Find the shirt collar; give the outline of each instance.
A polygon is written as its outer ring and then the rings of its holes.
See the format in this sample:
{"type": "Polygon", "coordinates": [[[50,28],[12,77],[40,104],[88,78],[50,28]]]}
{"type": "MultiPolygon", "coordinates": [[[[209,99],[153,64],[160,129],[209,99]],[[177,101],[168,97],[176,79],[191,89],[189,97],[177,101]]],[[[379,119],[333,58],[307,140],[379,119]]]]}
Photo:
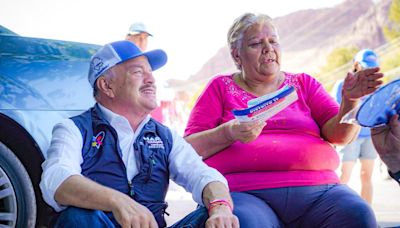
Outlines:
{"type": "MultiPolygon", "coordinates": [[[[98,103],[98,106],[100,110],[103,114],[104,119],[110,123],[110,124],[117,132],[123,130],[127,130],[133,132],[134,132],[130,125],[129,121],[123,116],[116,113],[98,103]]],[[[150,119],[150,115],[147,115],[141,122],[136,130],[136,132],[140,132],[144,126],[150,119]]]]}

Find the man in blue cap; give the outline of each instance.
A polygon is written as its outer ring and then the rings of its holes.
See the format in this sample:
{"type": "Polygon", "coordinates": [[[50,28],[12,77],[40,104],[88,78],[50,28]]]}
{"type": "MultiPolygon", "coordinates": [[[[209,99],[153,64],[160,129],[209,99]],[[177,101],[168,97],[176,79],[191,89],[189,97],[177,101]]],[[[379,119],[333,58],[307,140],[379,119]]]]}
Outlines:
{"type": "Polygon", "coordinates": [[[131,42],[125,40],[107,44],[91,57],[88,79],[92,87],[96,105],[82,114],[63,121],[54,127],[52,140],[43,167],[42,180],[40,184],[45,201],[57,211],[62,211],[56,222],[55,227],[144,227],[148,228],[165,227],[164,214],[167,206],[165,199],[170,178],[193,194],[193,198],[201,207],[174,226],[180,227],[190,224],[201,227],[206,222],[206,227],[238,227],[238,219],[232,214],[233,206],[226,180],[219,172],[207,166],[187,142],[175,132],[151,118],[148,114],[157,107],[155,80],[151,72],[163,66],[167,60],[166,52],[159,50],[143,52],[131,42]]]}
{"type": "MultiPolygon", "coordinates": [[[[140,51],[146,51],[148,44],[148,37],[150,36],[154,36],[149,31],[147,27],[144,23],[140,22],[135,22],[130,26],[129,31],[124,39],[132,42],[142,50],[140,51]]],[[[163,123],[163,110],[162,108],[159,104],[158,107],[152,111],[150,115],[155,119],[160,122],[163,123]]]]}
{"type": "MultiPolygon", "coordinates": [[[[358,158],[361,164],[360,178],[361,180],[361,197],[371,205],[373,196],[372,173],[373,173],[374,161],[377,157],[377,153],[373,145],[371,138],[370,129],[365,127],[362,127],[360,132],[358,138],[351,143],[345,146],[341,151],[343,153],[340,179],[342,184],[346,184],[350,181],[351,173],[358,158]]],[[[379,66],[377,55],[371,49],[363,49],[355,55],[352,72],[355,73],[362,70],[379,66]]],[[[337,98],[339,104],[341,101],[341,93],[343,84],[343,80],[339,85],[338,89],[337,98]]]]}
{"type": "Polygon", "coordinates": [[[354,73],[362,70],[370,68],[379,67],[378,58],[378,57],[374,51],[370,49],[362,49],[355,55],[354,62],[354,67],[353,69],[354,73]]]}

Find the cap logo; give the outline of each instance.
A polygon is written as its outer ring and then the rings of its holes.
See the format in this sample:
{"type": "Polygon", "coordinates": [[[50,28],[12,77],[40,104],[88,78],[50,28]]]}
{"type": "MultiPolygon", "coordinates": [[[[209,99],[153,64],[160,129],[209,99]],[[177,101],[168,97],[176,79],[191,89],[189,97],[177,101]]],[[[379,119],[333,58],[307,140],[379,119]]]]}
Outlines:
{"type": "Polygon", "coordinates": [[[108,65],[105,65],[102,59],[98,57],[94,57],[91,63],[92,68],[97,72],[96,77],[101,71],[102,73],[103,69],[107,68],[108,65]]]}
{"type": "Polygon", "coordinates": [[[98,150],[100,147],[103,143],[104,138],[105,134],[105,133],[106,132],[102,131],[100,132],[95,136],[93,136],[92,141],[92,147],[96,147],[98,150]]]}
{"type": "Polygon", "coordinates": [[[94,58],[93,59],[92,64],[92,68],[98,71],[99,71],[104,63],[103,63],[102,59],[101,59],[97,57],[96,57],[94,58]]]}

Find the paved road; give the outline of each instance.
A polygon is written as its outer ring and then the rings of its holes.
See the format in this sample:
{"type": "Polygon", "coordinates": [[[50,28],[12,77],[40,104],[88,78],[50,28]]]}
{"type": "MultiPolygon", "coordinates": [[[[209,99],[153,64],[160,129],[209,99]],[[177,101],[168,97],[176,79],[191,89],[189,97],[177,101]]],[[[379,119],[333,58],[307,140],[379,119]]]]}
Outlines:
{"type": "Polygon", "coordinates": [[[393,180],[388,181],[384,181],[380,180],[381,181],[375,181],[375,189],[373,202],[372,206],[375,212],[377,219],[379,223],[382,227],[400,227],[400,186],[393,180]]]}
{"type": "MultiPolygon", "coordinates": [[[[400,227],[400,185],[389,177],[385,171],[380,172],[378,160],[375,165],[373,176],[374,193],[372,206],[375,212],[378,221],[381,227],[400,227]],[[383,176],[388,177],[383,179],[383,176]]],[[[359,192],[361,187],[359,179],[359,164],[357,164],[354,169],[349,186],[353,188],[355,191],[359,192]]]]}
{"type": "MultiPolygon", "coordinates": [[[[373,176],[374,186],[374,197],[372,206],[375,212],[378,222],[381,227],[400,227],[400,186],[394,181],[390,179],[384,180],[380,175],[379,171],[376,169],[373,176]]],[[[191,201],[191,195],[172,183],[171,190],[166,197],[170,207],[166,210],[172,215],[166,217],[168,225],[170,225],[190,212],[195,209],[196,205],[192,199],[191,201]]],[[[356,164],[349,186],[352,187],[355,191],[359,191],[360,183],[358,179],[359,173],[359,166],[356,164]]]]}

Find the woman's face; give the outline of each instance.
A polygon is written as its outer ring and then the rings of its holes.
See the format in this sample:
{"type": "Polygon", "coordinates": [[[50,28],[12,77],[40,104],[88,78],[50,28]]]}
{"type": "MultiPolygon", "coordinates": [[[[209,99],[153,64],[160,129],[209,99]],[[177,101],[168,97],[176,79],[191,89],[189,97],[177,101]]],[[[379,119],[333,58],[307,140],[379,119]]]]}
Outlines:
{"type": "Polygon", "coordinates": [[[267,23],[262,24],[255,24],[248,28],[244,34],[241,47],[238,51],[236,59],[242,67],[242,71],[247,75],[277,75],[280,70],[281,56],[281,52],[278,35],[275,28],[271,25],[267,23]]]}

